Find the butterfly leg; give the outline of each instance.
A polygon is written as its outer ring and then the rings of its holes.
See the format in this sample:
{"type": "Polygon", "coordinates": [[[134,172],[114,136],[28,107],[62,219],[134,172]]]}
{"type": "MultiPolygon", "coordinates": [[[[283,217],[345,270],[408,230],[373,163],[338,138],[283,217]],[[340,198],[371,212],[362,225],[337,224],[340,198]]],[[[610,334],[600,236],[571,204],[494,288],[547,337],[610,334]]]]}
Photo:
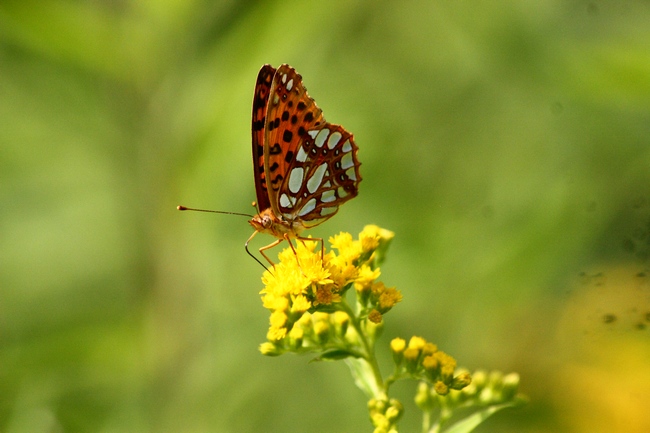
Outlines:
{"type": "MultiPolygon", "coordinates": [[[[266,270],[269,270],[259,259],[252,254],[248,248],[249,242],[254,238],[258,231],[254,231],[245,244],[245,249],[248,255],[252,257],[256,261],[266,270]]],[[[260,252],[267,261],[274,267],[274,263],[265,255],[263,251],[267,249],[271,248],[279,244],[284,239],[279,239],[272,243],[259,249],[260,252]]]]}
{"type": "Polygon", "coordinates": [[[299,237],[298,235],[297,239],[304,243],[306,241],[313,241],[320,242],[321,244],[321,262],[325,261],[324,260],[324,245],[323,238],[299,237]]]}
{"type": "MultiPolygon", "coordinates": [[[[264,251],[272,248],[276,246],[281,243],[284,239],[284,238],[280,239],[277,239],[273,242],[270,244],[260,248],[259,251],[262,256],[273,266],[276,265],[265,255],[264,251]]],[[[293,247],[290,242],[289,242],[291,246],[293,251],[293,247]]]]}

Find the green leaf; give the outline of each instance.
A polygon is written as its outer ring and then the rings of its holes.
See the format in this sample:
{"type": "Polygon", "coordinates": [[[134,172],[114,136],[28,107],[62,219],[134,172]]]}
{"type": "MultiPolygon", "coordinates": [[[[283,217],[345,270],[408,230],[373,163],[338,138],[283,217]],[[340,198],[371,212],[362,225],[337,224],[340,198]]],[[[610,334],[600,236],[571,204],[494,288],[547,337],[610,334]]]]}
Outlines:
{"type": "Polygon", "coordinates": [[[351,357],[358,357],[358,355],[346,350],[338,349],[327,351],[321,355],[311,360],[310,362],[323,361],[333,361],[345,359],[351,357]]]}
{"type": "MultiPolygon", "coordinates": [[[[467,433],[473,430],[480,424],[495,413],[503,409],[520,405],[523,401],[517,400],[499,405],[490,406],[463,419],[450,426],[449,428],[444,430],[445,433],[467,433]]],[[[429,431],[431,432],[436,431],[437,425],[429,431]]]]}
{"type": "Polygon", "coordinates": [[[377,398],[383,396],[385,397],[384,393],[380,390],[373,374],[371,367],[365,359],[358,357],[360,358],[347,358],[345,361],[349,367],[355,381],[355,385],[365,393],[370,398],[374,397],[377,398]]]}

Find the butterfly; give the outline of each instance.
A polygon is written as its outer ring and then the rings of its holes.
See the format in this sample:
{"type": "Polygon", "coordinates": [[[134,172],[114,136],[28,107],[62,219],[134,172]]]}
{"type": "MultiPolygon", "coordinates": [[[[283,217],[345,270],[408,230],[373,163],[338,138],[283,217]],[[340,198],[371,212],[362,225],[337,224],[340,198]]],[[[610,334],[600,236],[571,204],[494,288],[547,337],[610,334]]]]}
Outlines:
{"type": "Polygon", "coordinates": [[[332,217],[343,203],[357,196],[359,183],[362,179],[359,171],[360,163],[357,158],[358,149],[351,134],[341,126],[326,122],[320,109],[308,94],[302,82],[302,76],[286,63],[276,69],[267,63],[259,71],[255,87],[252,111],[252,151],[258,214],[254,215],[200,209],[178,206],[177,210],[188,210],[248,216],[252,218],[249,222],[255,230],[244,245],[247,253],[266,268],[248,249],[249,242],[259,233],[269,233],[277,239],[258,250],[272,266],[273,263],[264,252],[286,240],[295,252],[291,239],[320,241],[323,255],[322,239],[301,237],[301,231],[317,225],[332,217]]]}
{"type": "Polygon", "coordinates": [[[352,134],[339,125],[328,123],[323,116],[322,111],[308,94],[299,73],[289,65],[283,64],[276,69],[267,63],[259,71],[255,87],[252,110],[252,151],[258,212],[249,222],[255,230],[245,244],[246,251],[252,256],[247,245],[259,233],[267,233],[277,237],[275,241],[258,250],[272,266],[273,262],[263,253],[286,239],[293,250],[291,239],[306,240],[300,234],[304,230],[315,226],[332,217],[343,203],[357,196],[359,184],[362,179],[359,171],[360,163],[357,158],[358,149],[352,134]]]}

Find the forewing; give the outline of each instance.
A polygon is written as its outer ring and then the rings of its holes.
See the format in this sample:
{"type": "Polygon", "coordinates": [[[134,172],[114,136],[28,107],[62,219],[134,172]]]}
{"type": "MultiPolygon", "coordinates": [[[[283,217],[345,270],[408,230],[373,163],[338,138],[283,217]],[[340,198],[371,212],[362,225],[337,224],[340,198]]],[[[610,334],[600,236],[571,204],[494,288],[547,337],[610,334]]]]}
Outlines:
{"type": "Polygon", "coordinates": [[[270,207],[269,195],[267,190],[265,169],[264,168],[264,139],[266,120],[267,105],[272,83],[276,71],[277,70],[267,63],[259,71],[256,83],[252,107],[252,150],[256,193],[258,208],[261,211],[270,207]]]}
{"type": "Polygon", "coordinates": [[[273,78],[267,105],[264,134],[264,162],[266,183],[271,208],[276,215],[287,214],[280,209],[279,199],[292,166],[295,162],[298,150],[308,131],[316,128],[324,123],[322,112],[308,94],[302,83],[302,77],[289,65],[283,64],[277,70],[273,78]]]}

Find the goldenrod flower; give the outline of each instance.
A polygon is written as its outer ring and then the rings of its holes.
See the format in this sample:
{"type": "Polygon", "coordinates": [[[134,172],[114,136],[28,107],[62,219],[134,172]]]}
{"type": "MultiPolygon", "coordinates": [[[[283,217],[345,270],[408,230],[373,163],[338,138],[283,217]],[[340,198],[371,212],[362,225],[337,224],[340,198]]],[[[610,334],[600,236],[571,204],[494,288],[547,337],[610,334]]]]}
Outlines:
{"type": "Polygon", "coordinates": [[[315,360],[345,360],[351,368],[356,383],[369,397],[368,409],[375,433],[397,433],[397,423],[404,411],[400,401],[389,399],[389,387],[399,379],[409,378],[421,381],[414,401],[424,411],[422,431],[430,431],[430,413],[437,405],[440,415],[439,425],[450,418],[452,409],[473,403],[479,406],[515,401],[520,380],[516,374],[505,376],[498,372],[477,372],[475,381],[468,371],[456,371],[456,360],[422,337],[414,336],[409,339],[395,338],[389,343],[395,366],[391,375],[383,380],[374,350],[385,323],[384,316],[403,299],[401,292],[394,287],[388,287],[377,279],[381,276],[380,265],[394,234],[377,226],[367,225],[355,240],[349,233],[342,232],[328,239],[332,249],[326,253],[321,242],[309,239],[295,240],[279,254],[279,263],[263,273],[262,303],[270,312],[267,340],[258,349],[265,355],[276,356],[286,352],[318,354],[315,360]]]}
{"type": "Polygon", "coordinates": [[[374,251],[379,245],[380,238],[379,233],[379,227],[374,225],[366,225],[362,231],[359,236],[361,243],[363,252],[367,252],[374,251]]]}
{"type": "Polygon", "coordinates": [[[434,385],[434,389],[436,393],[443,396],[448,394],[449,392],[449,388],[445,383],[441,381],[437,381],[434,385]]]}
{"type": "MultiPolygon", "coordinates": [[[[328,239],[333,249],[325,255],[317,247],[321,244],[317,241],[301,240],[295,243],[295,248],[285,248],[279,255],[279,263],[263,274],[262,281],[265,287],[261,292],[263,306],[271,311],[270,327],[267,337],[272,341],[280,340],[287,336],[297,321],[307,312],[325,308],[336,311],[336,305],[342,301],[342,295],[353,283],[358,290],[362,289],[368,291],[380,275],[380,270],[369,263],[370,257],[364,253],[372,254],[373,248],[378,248],[386,237],[386,233],[376,226],[367,226],[361,234],[359,240],[354,240],[350,234],[342,232],[328,239]]],[[[379,323],[383,315],[402,298],[400,293],[394,289],[386,289],[382,284],[381,291],[384,295],[378,294],[373,301],[376,312],[369,317],[379,323]]]]}
{"type": "Polygon", "coordinates": [[[372,284],[380,275],[380,269],[372,269],[368,264],[363,264],[359,269],[357,278],[355,280],[355,289],[359,292],[365,291],[370,289],[372,284]]]}
{"type": "Polygon", "coordinates": [[[291,312],[296,313],[303,313],[311,308],[311,303],[308,299],[304,294],[300,294],[293,298],[293,303],[291,307],[291,312]]]}
{"type": "Polygon", "coordinates": [[[423,348],[422,351],[424,355],[431,355],[437,352],[438,349],[436,345],[432,343],[428,342],[427,342],[423,348]]]}
{"type": "Polygon", "coordinates": [[[406,342],[404,339],[397,337],[392,340],[390,344],[391,350],[395,353],[399,353],[403,352],[406,346],[406,342]]]}
{"type": "Polygon", "coordinates": [[[410,340],[408,346],[409,348],[418,350],[418,351],[424,347],[426,343],[426,341],[424,338],[416,336],[412,336],[410,340]]]}
{"type": "Polygon", "coordinates": [[[386,313],[396,304],[402,300],[402,295],[400,291],[393,287],[391,288],[386,288],[383,282],[375,283],[371,286],[372,295],[376,297],[378,306],[378,310],[382,313],[386,313]]]}
{"type": "Polygon", "coordinates": [[[282,353],[277,350],[277,348],[273,343],[269,342],[265,342],[261,344],[259,348],[260,352],[264,355],[271,356],[276,356],[281,354],[282,353]]]}
{"type": "Polygon", "coordinates": [[[368,256],[369,259],[373,262],[373,266],[377,266],[383,262],[388,247],[394,236],[394,233],[388,230],[379,227],[375,225],[367,225],[360,234],[360,240],[362,244],[363,254],[368,256]]]}
{"type": "Polygon", "coordinates": [[[404,353],[404,358],[408,361],[416,361],[420,355],[420,351],[418,349],[409,347],[408,348],[404,350],[403,355],[404,353]]]}
{"type": "Polygon", "coordinates": [[[382,320],[382,315],[378,310],[374,309],[369,313],[368,318],[368,320],[376,324],[380,323],[382,320]]]}

